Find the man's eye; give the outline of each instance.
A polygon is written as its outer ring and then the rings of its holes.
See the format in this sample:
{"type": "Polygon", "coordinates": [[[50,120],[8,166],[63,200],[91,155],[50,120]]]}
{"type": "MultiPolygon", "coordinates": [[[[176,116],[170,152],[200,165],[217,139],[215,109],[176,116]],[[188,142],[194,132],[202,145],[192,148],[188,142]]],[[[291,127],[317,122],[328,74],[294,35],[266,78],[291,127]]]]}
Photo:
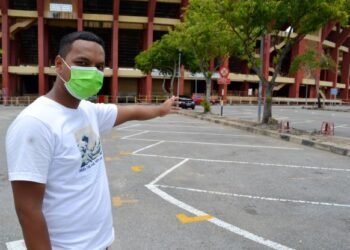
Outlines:
{"type": "Polygon", "coordinates": [[[98,70],[102,71],[103,73],[104,69],[104,66],[98,66],[98,68],[97,66],[98,70]]]}
{"type": "Polygon", "coordinates": [[[78,62],[77,61],[76,65],[81,66],[87,66],[87,63],[82,61],[78,62]]]}

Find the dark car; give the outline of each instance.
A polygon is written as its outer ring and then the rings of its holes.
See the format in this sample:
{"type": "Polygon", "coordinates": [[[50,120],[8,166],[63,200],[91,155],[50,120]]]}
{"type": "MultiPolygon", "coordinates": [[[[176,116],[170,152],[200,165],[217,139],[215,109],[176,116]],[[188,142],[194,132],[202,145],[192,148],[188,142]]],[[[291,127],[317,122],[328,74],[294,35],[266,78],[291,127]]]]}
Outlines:
{"type": "Polygon", "coordinates": [[[186,109],[188,108],[195,109],[195,102],[188,96],[179,96],[179,107],[186,109]]]}

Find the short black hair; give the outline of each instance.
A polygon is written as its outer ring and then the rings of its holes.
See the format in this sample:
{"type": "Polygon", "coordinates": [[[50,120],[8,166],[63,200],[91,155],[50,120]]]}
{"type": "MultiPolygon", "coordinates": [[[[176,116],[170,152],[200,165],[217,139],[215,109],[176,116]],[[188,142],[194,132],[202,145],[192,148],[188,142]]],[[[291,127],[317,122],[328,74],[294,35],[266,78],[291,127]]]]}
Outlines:
{"type": "Polygon", "coordinates": [[[75,40],[82,40],[95,42],[102,46],[103,50],[106,50],[104,49],[105,45],[104,42],[100,37],[95,34],[91,32],[85,31],[76,31],[78,32],[73,32],[66,35],[62,37],[60,41],[58,55],[59,55],[64,58],[65,58],[68,53],[69,53],[71,49],[71,46],[75,40]]]}

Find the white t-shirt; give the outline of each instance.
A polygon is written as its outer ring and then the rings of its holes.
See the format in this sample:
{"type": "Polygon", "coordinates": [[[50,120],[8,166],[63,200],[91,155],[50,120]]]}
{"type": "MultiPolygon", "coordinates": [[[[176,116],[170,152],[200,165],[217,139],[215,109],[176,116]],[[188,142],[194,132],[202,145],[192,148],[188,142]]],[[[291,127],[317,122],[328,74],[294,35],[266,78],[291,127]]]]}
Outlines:
{"type": "Polygon", "coordinates": [[[100,134],[109,132],[114,125],[117,115],[117,106],[112,104],[96,104],[86,101],[81,101],[78,109],[70,109],[46,97],[40,97],[20,113],[8,130],[6,140],[6,146],[9,176],[10,181],[20,180],[36,182],[46,184],[42,210],[47,223],[53,249],[70,249],[79,250],[92,249],[97,250],[104,249],[114,241],[114,234],[111,201],[100,139],[100,134]]]}

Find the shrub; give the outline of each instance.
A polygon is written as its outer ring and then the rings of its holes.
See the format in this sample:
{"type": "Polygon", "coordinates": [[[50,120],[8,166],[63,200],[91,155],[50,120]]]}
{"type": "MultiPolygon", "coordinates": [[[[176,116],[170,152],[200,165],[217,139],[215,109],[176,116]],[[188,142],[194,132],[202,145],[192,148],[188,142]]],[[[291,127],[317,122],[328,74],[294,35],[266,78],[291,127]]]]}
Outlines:
{"type": "Polygon", "coordinates": [[[211,107],[209,102],[205,100],[203,100],[200,104],[204,109],[204,113],[207,113],[211,111],[211,107]]]}

